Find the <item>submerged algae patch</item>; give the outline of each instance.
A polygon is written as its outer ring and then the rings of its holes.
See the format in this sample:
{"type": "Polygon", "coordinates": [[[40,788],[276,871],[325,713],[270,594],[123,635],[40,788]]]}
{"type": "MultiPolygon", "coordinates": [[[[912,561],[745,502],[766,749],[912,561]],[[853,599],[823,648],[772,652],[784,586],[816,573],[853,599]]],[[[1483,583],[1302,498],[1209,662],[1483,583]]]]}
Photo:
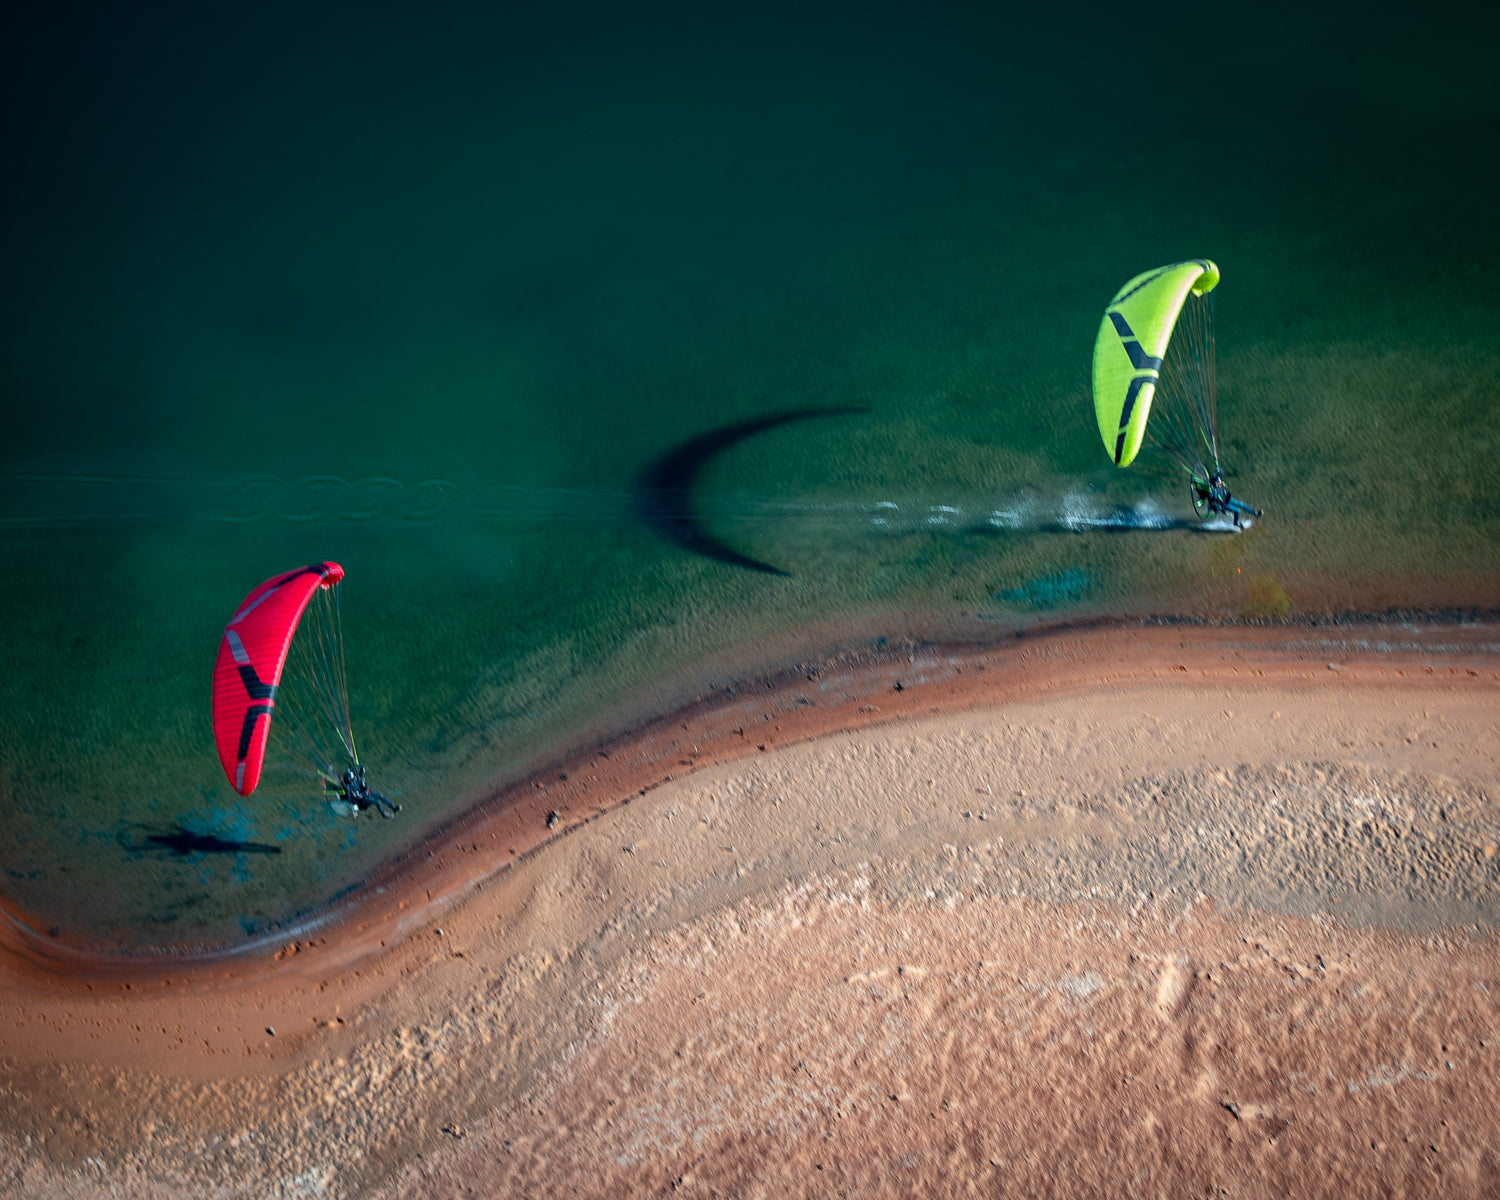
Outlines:
{"type": "Polygon", "coordinates": [[[1097,585],[1097,578],[1091,571],[1075,567],[1057,573],[1041,576],[1016,586],[991,593],[991,599],[1003,606],[1014,609],[1045,610],[1080,601],[1097,585]]]}

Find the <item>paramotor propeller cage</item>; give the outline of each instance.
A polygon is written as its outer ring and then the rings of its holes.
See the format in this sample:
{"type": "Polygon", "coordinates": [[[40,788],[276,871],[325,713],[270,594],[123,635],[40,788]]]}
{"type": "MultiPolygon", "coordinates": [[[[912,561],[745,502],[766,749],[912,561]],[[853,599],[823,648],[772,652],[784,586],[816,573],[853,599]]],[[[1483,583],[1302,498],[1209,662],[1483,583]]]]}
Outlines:
{"type": "Polygon", "coordinates": [[[1206,519],[1210,513],[1210,494],[1206,485],[1195,476],[1191,480],[1189,486],[1189,493],[1194,510],[1199,518],[1206,519]]]}

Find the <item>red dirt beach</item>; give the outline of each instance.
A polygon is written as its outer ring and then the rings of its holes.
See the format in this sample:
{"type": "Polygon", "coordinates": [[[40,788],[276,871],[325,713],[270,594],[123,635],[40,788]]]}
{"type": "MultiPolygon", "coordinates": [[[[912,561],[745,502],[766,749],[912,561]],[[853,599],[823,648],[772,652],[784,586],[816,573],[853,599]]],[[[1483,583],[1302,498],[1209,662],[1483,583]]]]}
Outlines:
{"type": "Polygon", "coordinates": [[[1488,623],[1358,622],[1316,625],[1107,624],[1029,634],[998,645],[915,646],[839,656],[719,691],[552,764],[480,805],[278,945],[187,961],[52,944],[12,913],[0,973],[0,1191],[15,1196],[1002,1195],[1489,1195],[1500,1191],[1500,1120],[1491,1104],[1500,1070],[1500,631],[1488,623]]]}

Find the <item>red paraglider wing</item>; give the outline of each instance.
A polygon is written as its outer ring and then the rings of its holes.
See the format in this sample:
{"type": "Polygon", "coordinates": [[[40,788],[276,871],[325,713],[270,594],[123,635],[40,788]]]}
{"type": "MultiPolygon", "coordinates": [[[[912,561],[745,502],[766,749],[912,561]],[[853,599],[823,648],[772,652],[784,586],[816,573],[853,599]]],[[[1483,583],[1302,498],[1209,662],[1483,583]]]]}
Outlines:
{"type": "Polygon", "coordinates": [[[320,588],[330,588],[343,579],[343,569],[335,562],[321,562],[279,575],[262,583],[244,599],[227,626],[218,651],[213,680],[212,711],[216,745],[225,774],[238,793],[248,796],[258,785],[277,691],[293,635],[312,596],[320,588]]]}

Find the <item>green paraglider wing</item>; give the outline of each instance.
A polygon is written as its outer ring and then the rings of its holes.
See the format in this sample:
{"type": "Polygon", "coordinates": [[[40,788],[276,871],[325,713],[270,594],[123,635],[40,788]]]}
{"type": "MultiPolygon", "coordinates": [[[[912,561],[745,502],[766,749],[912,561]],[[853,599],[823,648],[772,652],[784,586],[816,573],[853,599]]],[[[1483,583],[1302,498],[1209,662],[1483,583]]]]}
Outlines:
{"type": "Polygon", "coordinates": [[[1117,466],[1129,466],[1140,450],[1164,358],[1180,313],[1189,294],[1203,296],[1219,283],[1219,268],[1210,260],[1200,259],[1177,263],[1140,274],[1123,285],[1106,310],[1097,335],[1093,364],[1093,392],[1098,425],[1104,444],[1117,466]]]}

